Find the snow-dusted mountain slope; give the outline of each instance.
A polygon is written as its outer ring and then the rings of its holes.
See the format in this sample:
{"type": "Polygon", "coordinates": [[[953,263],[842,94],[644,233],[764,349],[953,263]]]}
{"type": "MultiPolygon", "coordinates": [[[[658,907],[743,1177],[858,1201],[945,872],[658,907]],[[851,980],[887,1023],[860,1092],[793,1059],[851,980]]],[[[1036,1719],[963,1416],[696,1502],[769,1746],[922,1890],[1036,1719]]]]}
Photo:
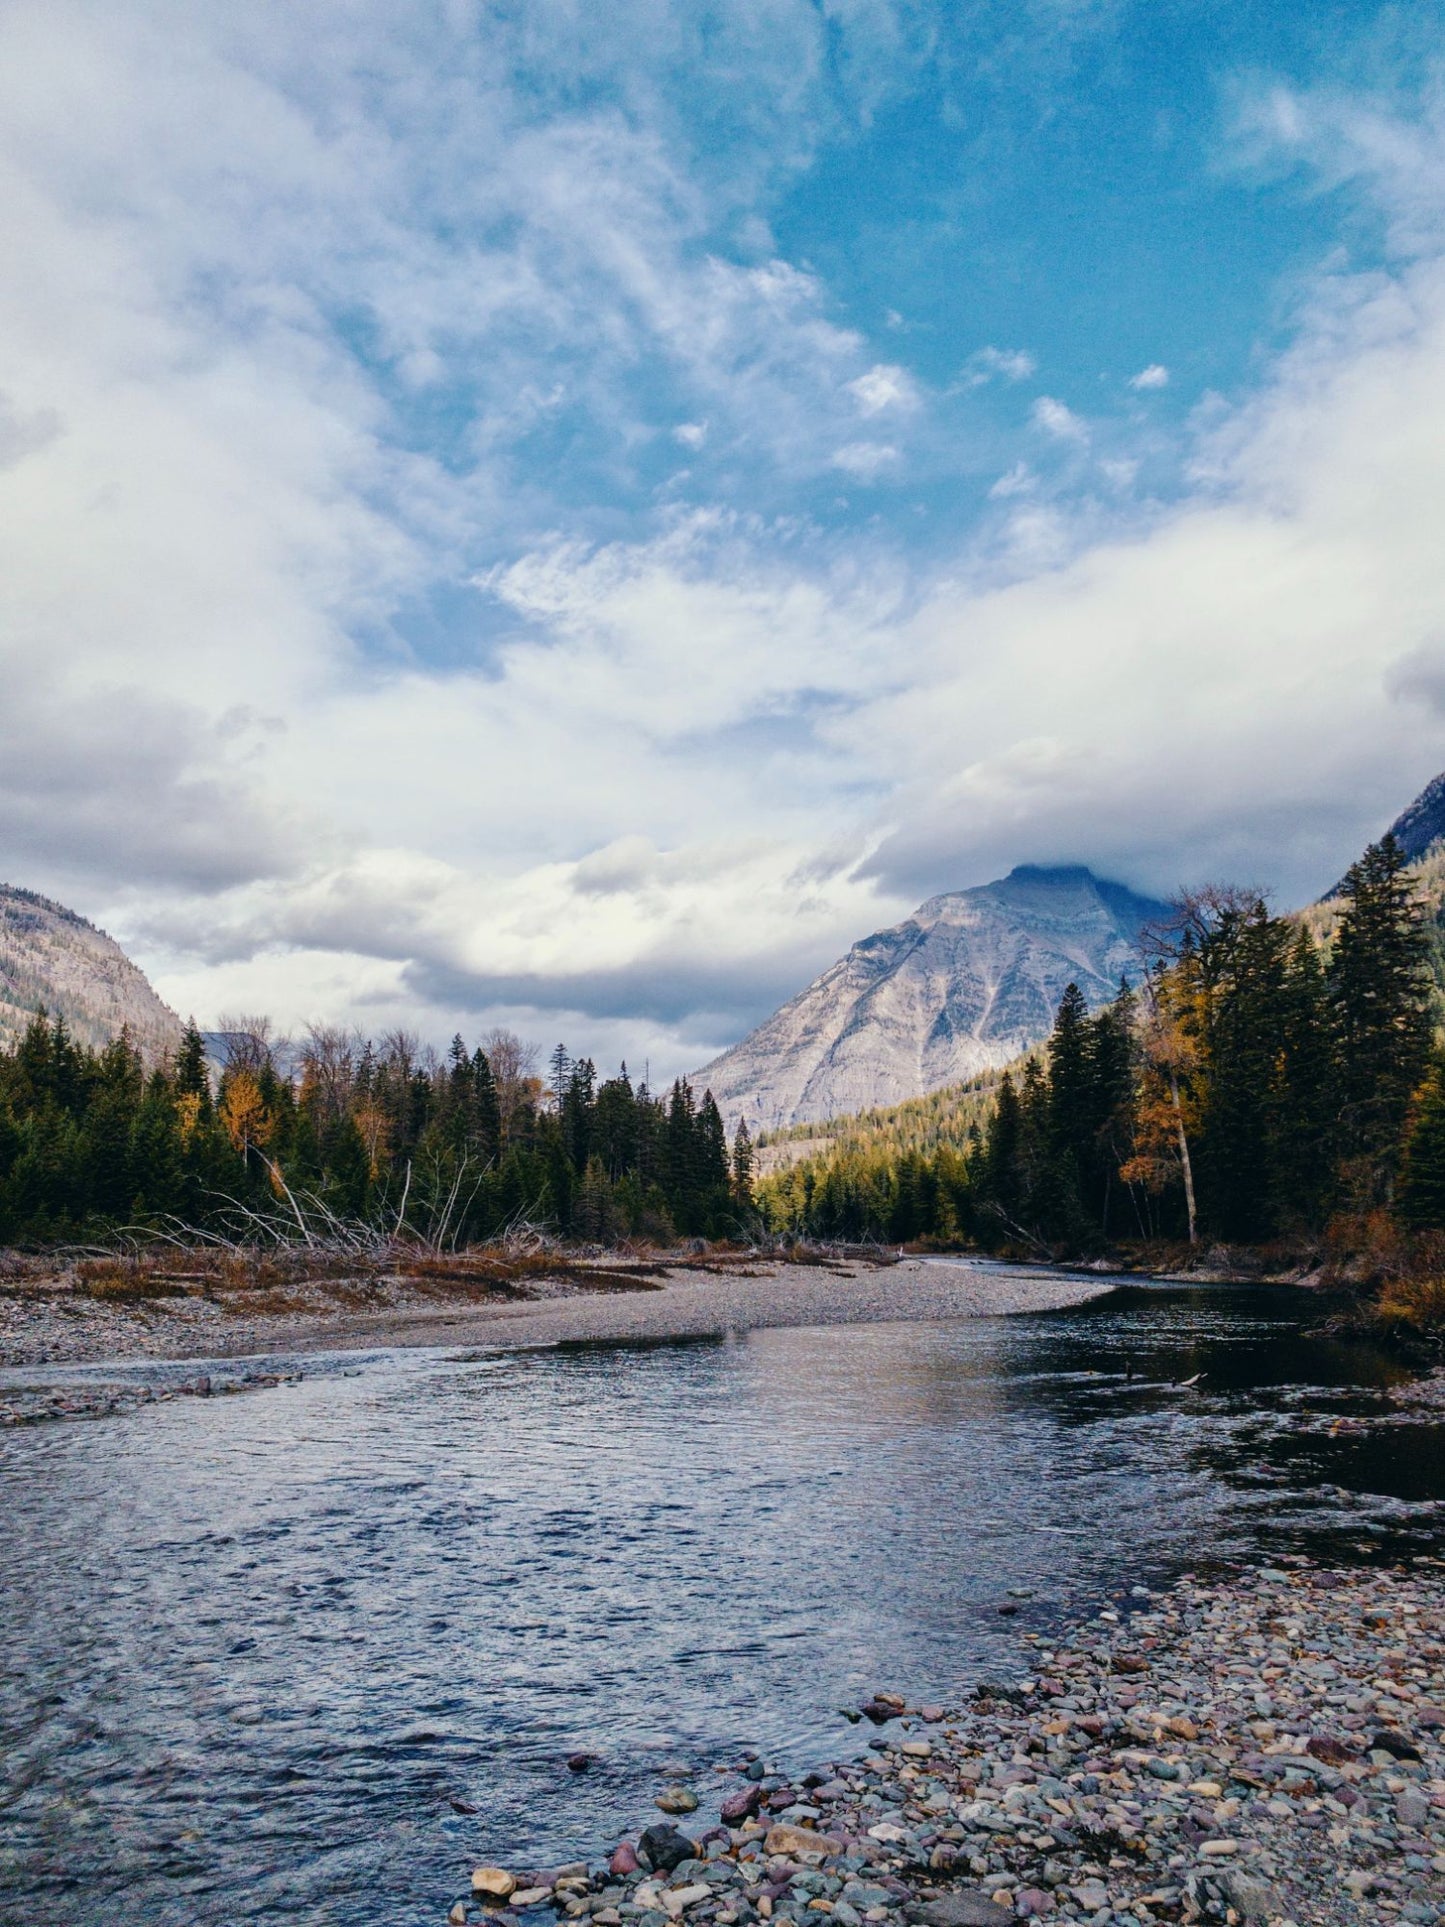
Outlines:
{"type": "Polygon", "coordinates": [[[1167,907],[1083,869],[1022,866],[1000,881],[930,899],[906,922],[868,937],[762,1025],[695,1075],[697,1088],[710,1087],[731,1128],[744,1116],[753,1130],[787,1126],[901,1101],[1007,1062],[1048,1033],[1065,985],[1075,980],[1091,1004],[1104,1003],[1137,968],[1135,940],[1144,923],[1168,917],[1167,907]]]}
{"type": "Polygon", "coordinates": [[[65,907],[25,890],[0,884],[0,1045],[7,1045],[22,1033],[37,1008],[43,1005],[53,1017],[62,1017],[76,1040],[101,1048],[126,1027],[132,1040],[151,1062],[175,1048],[183,1030],[179,1018],[163,1003],[140,970],[108,935],[65,907]]]}

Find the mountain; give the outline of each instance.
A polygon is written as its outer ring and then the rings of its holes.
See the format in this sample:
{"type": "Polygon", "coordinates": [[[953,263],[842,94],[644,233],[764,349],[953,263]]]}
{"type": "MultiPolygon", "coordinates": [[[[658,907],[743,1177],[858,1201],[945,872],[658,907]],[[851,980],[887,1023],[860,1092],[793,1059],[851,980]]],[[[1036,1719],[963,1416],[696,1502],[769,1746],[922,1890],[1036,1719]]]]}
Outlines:
{"type": "Polygon", "coordinates": [[[0,884],[0,1047],[16,1041],[38,1006],[63,1019],[74,1038],[89,1045],[102,1048],[124,1028],[149,1061],[153,1061],[176,1047],[182,1032],[181,1020],[163,1003],[140,970],[109,936],[75,913],[39,895],[0,884]]]}
{"type": "MultiPolygon", "coordinates": [[[[1445,837],[1445,772],[1431,780],[1389,827],[1388,833],[1393,835],[1412,866],[1418,865],[1445,837]]],[[[1345,882],[1343,878],[1317,900],[1320,905],[1332,905],[1342,894],[1345,882]]]]}
{"type": "Polygon", "coordinates": [[[997,882],[931,898],[906,922],[868,937],[753,1032],[694,1075],[696,1085],[711,1089],[731,1130],[742,1116],[752,1129],[774,1129],[901,1102],[1007,1063],[1048,1033],[1065,985],[1075,980],[1092,1006],[1107,1001],[1137,968],[1135,941],[1143,924],[1169,917],[1168,906],[1096,877],[1088,869],[1021,866],[997,882]]]}
{"type": "Polygon", "coordinates": [[[1392,824],[1390,831],[1402,847],[1406,857],[1413,862],[1426,854],[1433,845],[1445,837],[1445,773],[1436,776],[1392,824]]]}

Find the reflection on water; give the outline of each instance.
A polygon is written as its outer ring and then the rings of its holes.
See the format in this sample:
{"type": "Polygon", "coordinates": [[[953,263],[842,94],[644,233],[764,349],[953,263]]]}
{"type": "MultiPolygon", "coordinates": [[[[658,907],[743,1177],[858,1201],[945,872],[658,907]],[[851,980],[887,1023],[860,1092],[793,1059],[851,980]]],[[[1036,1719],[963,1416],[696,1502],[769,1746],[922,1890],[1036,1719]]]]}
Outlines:
{"type": "Polygon", "coordinates": [[[541,1864],[589,1850],[646,1809],[665,1760],[725,1760],[744,1742],[803,1763],[859,1743],[836,1710],[879,1686],[938,1696],[981,1674],[1018,1671],[1017,1630],[1052,1625],[1111,1590],[1207,1560],[1302,1549],[1354,1556],[1439,1549],[1445,1492],[1445,1425],[1352,1432],[1400,1370],[1368,1348],[1303,1340],[1287,1293],[1128,1290],[1077,1311],[1020,1320],[793,1331],[644,1347],[568,1347],[516,1356],[393,1353],[237,1399],[177,1401],[97,1423],[39,1427],[0,1436],[5,1532],[0,1547],[0,1918],[158,1927],[243,1918],[375,1927],[438,1920],[479,1851],[541,1864]],[[1017,1619],[996,1613],[1010,1587],[1032,1590],[1017,1619]],[[597,1753],[594,1772],[569,1775],[567,1753],[597,1753]]]}

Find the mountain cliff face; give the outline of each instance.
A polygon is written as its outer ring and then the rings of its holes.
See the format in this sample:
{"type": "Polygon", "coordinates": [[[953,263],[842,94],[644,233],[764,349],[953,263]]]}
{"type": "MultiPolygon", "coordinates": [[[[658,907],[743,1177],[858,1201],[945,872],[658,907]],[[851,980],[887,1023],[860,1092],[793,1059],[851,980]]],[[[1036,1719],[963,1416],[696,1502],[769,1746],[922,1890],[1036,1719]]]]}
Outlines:
{"type": "Polygon", "coordinates": [[[1433,845],[1445,837],[1445,773],[1436,776],[1391,825],[1391,832],[1399,843],[1406,857],[1413,862],[1426,854],[1433,845]]]}
{"type": "Polygon", "coordinates": [[[53,1016],[62,1017],[74,1038],[89,1045],[102,1048],[124,1029],[150,1062],[172,1050],[181,1038],[181,1020],[162,1002],[145,977],[110,937],[70,910],[31,892],[0,884],[0,1045],[10,1045],[22,1032],[41,1004],[53,1016]]]}
{"type": "Polygon", "coordinates": [[[744,1116],[751,1130],[779,1128],[903,1101],[1008,1062],[1048,1033],[1065,985],[1075,980],[1091,1004],[1103,1003],[1136,968],[1135,940],[1144,923],[1167,917],[1167,906],[1095,877],[1086,869],[1023,866],[998,882],[930,899],[905,923],[867,938],[750,1035],[695,1074],[696,1085],[711,1088],[730,1129],[744,1116]]]}
{"type": "MultiPolygon", "coordinates": [[[[1393,835],[1411,864],[1417,864],[1445,838],[1445,772],[1434,778],[1391,824],[1388,833],[1393,835]]],[[[1320,904],[1329,904],[1342,895],[1344,884],[1343,878],[1318,900],[1320,904]]]]}

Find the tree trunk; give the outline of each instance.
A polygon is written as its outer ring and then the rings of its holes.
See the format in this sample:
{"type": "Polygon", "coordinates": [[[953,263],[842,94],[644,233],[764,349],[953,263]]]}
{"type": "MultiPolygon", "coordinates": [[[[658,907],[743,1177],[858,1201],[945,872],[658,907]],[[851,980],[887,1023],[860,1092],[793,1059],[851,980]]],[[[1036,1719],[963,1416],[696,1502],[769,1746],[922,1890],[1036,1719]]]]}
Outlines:
{"type": "Polygon", "coordinates": [[[1187,1211],[1189,1241],[1192,1246],[1197,1242],[1196,1209],[1191,1160],[1183,1118],[1178,1086],[1177,1075],[1172,1069],[1170,1075],[1171,1098],[1175,1114],[1187,1211]]]}

